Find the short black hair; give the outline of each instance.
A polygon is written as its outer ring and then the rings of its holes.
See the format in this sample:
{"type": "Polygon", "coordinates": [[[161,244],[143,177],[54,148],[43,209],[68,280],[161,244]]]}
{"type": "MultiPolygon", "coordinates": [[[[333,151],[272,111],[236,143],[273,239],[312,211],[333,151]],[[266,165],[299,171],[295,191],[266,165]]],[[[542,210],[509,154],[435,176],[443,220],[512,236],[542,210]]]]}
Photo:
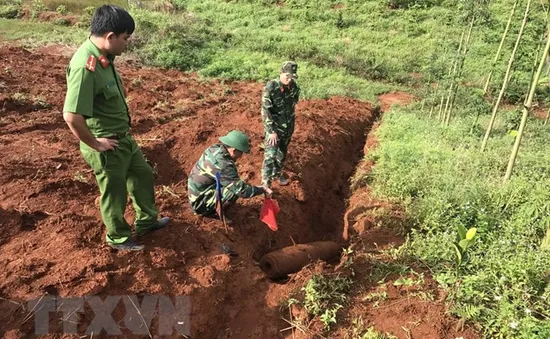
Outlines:
{"type": "Polygon", "coordinates": [[[112,32],[117,35],[124,33],[133,34],[135,27],[135,22],[129,13],[124,9],[115,5],[102,5],[101,7],[97,8],[91,22],[91,34],[95,36],[101,36],[106,33],[112,32]]]}

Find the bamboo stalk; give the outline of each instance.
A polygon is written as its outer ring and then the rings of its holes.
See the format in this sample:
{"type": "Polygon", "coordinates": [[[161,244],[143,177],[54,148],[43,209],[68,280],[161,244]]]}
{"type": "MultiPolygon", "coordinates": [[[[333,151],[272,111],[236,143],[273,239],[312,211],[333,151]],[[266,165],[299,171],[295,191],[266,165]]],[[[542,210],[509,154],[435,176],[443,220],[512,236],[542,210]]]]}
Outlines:
{"type": "Polygon", "coordinates": [[[459,65],[458,70],[456,75],[456,79],[454,79],[455,85],[456,85],[452,93],[449,109],[445,121],[445,126],[449,126],[450,119],[452,112],[457,91],[458,91],[458,81],[462,73],[464,62],[470,46],[472,31],[476,20],[476,16],[474,15],[470,24],[466,41],[464,45],[464,49],[461,56],[459,60],[459,65]]]}
{"type": "Polygon", "coordinates": [[[516,40],[514,48],[510,57],[507,69],[501,89],[497,100],[494,105],[490,121],[485,134],[481,147],[482,152],[485,150],[489,137],[495,121],[496,115],[504,94],[507,88],[509,81],[511,77],[511,71],[514,61],[516,53],[522,37],[525,26],[527,22],[529,12],[531,4],[531,0],[528,0],[525,11],[521,27],[516,40]]]}
{"type": "Polygon", "coordinates": [[[550,50],[550,26],[548,26],[548,34],[547,41],[544,52],[540,61],[538,69],[532,82],[527,100],[523,108],[523,113],[522,118],[509,161],[506,173],[504,178],[504,182],[508,181],[511,175],[515,162],[525,127],[530,108],[531,108],[537,85],[545,63],[548,54],[550,50]]]}
{"type": "Polygon", "coordinates": [[[428,77],[427,85],[427,89],[426,94],[424,98],[424,100],[422,100],[421,109],[421,111],[424,111],[425,103],[427,99],[430,95],[431,90],[430,86],[431,82],[431,72],[428,77]]]}
{"type": "MultiPolygon", "coordinates": [[[[531,73],[530,84],[532,84],[537,68],[537,66],[539,62],[539,56],[541,48],[542,42],[543,44],[545,34],[543,33],[542,33],[539,39],[538,45],[534,55],[534,61],[532,67],[531,73]]],[[[527,96],[524,101],[524,105],[525,104],[527,100],[527,96]]],[[[545,23],[548,25],[548,22],[545,23]]]]}
{"type": "Polygon", "coordinates": [[[494,59],[488,76],[484,87],[483,92],[484,96],[487,93],[488,89],[496,64],[497,63],[501,53],[505,40],[511,24],[511,22],[515,13],[519,0],[516,0],[511,11],[508,21],[503,34],[498,48],[494,59]]]}
{"type": "Polygon", "coordinates": [[[445,96],[446,95],[442,94],[440,103],[439,107],[438,116],[438,121],[441,121],[441,117],[443,104],[445,96]]]}
{"type": "MultiPolygon", "coordinates": [[[[452,79],[454,76],[455,69],[457,64],[458,56],[459,56],[462,49],[462,45],[464,40],[465,32],[465,30],[463,30],[461,36],[457,52],[457,58],[454,59],[448,73],[448,76],[451,82],[448,91],[452,90],[452,79]]],[[[443,92],[439,109],[438,115],[438,119],[439,121],[443,121],[444,119],[444,115],[442,115],[443,111],[443,103],[445,100],[446,95],[445,94],[446,90],[443,90],[443,92]]],[[[447,109],[448,102],[445,106],[445,112],[447,109]]]]}
{"type": "MultiPolygon", "coordinates": [[[[431,97],[429,116],[431,118],[437,106],[437,99],[441,90],[442,84],[444,79],[440,79],[440,81],[437,81],[437,77],[433,80],[437,82],[437,86],[433,89],[431,97]]],[[[448,48],[445,48],[444,51],[443,56],[443,60],[447,60],[446,59],[448,52],[448,48]]],[[[429,83],[429,86],[431,86],[431,83],[429,83]]]]}

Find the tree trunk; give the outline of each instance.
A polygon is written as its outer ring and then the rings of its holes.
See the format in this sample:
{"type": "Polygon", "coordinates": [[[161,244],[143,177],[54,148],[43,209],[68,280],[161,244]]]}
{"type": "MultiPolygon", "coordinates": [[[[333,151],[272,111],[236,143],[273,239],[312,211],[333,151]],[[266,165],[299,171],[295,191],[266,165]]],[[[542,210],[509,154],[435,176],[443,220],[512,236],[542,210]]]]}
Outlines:
{"type": "Polygon", "coordinates": [[[531,0],[528,0],[525,11],[522,24],[519,31],[514,48],[510,57],[507,69],[501,89],[497,100],[494,105],[491,118],[484,137],[481,148],[482,153],[485,150],[491,131],[493,127],[497,112],[501,102],[511,76],[511,71],[514,61],[516,53],[522,37],[525,26],[527,22],[529,12],[531,3],[531,0]]]}

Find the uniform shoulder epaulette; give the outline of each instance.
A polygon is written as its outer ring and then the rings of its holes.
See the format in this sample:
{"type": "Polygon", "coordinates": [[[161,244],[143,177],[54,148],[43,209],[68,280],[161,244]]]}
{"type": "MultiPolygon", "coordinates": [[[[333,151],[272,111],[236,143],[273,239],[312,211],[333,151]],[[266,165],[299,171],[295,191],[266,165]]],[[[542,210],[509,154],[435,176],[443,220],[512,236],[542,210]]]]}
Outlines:
{"type": "Polygon", "coordinates": [[[97,59],[95,56],[91,55],[90,55],[87,60],[85,68],[92,72],[94,72],[96,67],[97,59]]]}

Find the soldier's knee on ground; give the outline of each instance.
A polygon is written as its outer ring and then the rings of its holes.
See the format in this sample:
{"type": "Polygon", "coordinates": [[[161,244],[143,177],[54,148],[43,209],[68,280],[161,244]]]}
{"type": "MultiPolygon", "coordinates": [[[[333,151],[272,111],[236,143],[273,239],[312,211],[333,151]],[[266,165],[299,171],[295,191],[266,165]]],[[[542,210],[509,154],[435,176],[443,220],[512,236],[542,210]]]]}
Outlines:
{"type": "Polygon", "coordinates": [[[224,210],[226,211],[231,209],[235,204],[238,199],[234,199],[234,200],[224,202],[223,205],[224,210]]]}

